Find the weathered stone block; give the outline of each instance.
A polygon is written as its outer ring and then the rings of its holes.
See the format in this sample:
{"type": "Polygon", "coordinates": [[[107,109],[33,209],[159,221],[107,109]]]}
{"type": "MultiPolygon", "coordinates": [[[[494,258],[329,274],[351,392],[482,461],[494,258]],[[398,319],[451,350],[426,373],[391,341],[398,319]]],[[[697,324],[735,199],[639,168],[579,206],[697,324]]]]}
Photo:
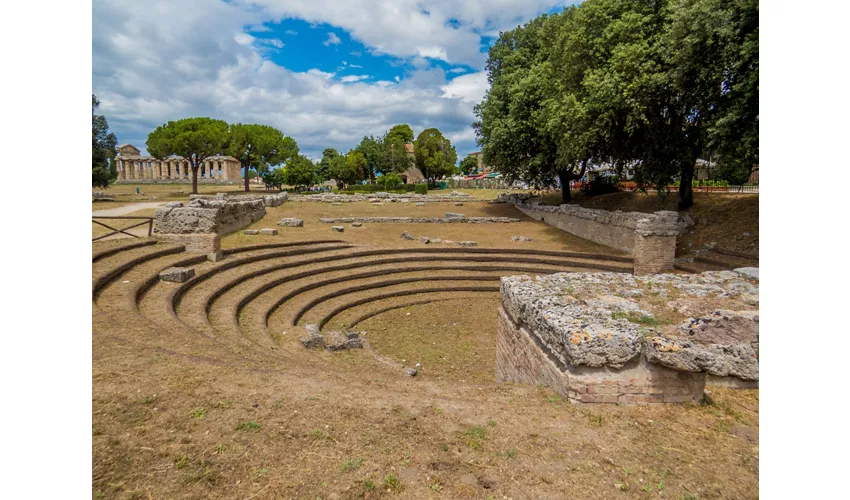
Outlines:
{"type": "Polygon", "coordinates": [[[464,214],[458,213],[447,212],[446,214],[445,212],[445,218],[449,219],[454,218],[464,218],[465,216],[464,214]]]}
{"type": "Polygon", "coordinates": [[[471,247],[478,246],[478,243],[474,241],[458,241],[456,244],[459,246],[467,247],[471,247]]]}
{"type": "Polygon", "coordinates": [[[338,232],[344,232],[344,226],[332,226],[332,230],[338,232]]]}
{"type": "Polygon", "coordinates": [[[401,234],[401,238],[407,240],[412,240],[415,238],[408,232],[406,231],[401,234]]]}
{"type": "Polygon", "coordinates": [[[325,341],[319,329],[318,325],[312,324],[305,325],[306,335],[299,339],[302,344],[307,348],[323,348],[325,345],[325,341]]]}
{"type": "Polygon", "coordinates": [[[352,227],[362,227],[362,223],[360,222],[354,222],[353,224],[352,222],[352,227]]]}
{"type": "Polygon", "coordinates": [[[680,275],[666,274],[641,277],[618,273],[565,273],[533,278],[521,276],[502,278],[502,307],[499,313],[496,378],[499,383],[507,381],[546,385],[574,402],[648,404],[696,402],[701,399],[708,374],[721,383],[725,380],[739,381],[727,386],[742,387],[758,379],[758,312],[720,309],[686,320],[674,331],[666,326],[665,337],[653,334],[655,328],[639,327],[638,319],[653,317],[646,308],[653,302],[640,299],[644,293],[662,295],[673,292],[679,296],[678,300],[702,304],[708,296],[724,304],[742,304],[739,294],[743,291],[757,291],[756,287],[733,272],[708,272],[701,275],[680,275]]]}
{"type": "Polygon", "coordinates": [[[195,276],[195,272],[193,268],[175,267],[171,267],[164,270],[159,273],[159,279],[163,281],[172,282],[177,282],[181,283],[186,281],[195,276]]]}
{"type": "Polygon", "coordinates": [[[261,235],[266,235],[273,236],[278,234],[278,230],[277,229],[269,228],[264,228],[259,231],[261,235]]]}
{"type": "Polygon", "coordinates": [[[288,227],[303,227],[304,223],[303,219],[297,218],[284,218],[279,220],[277,224],[281,226],[288,227]]]}
{"type": "Polygon", "coordinates": [[[248,235],[257,235],[261,232],[260,231],[255,229],[250,229],[252,230],[245,230],[244,229],[243,234],[248,235]]]}

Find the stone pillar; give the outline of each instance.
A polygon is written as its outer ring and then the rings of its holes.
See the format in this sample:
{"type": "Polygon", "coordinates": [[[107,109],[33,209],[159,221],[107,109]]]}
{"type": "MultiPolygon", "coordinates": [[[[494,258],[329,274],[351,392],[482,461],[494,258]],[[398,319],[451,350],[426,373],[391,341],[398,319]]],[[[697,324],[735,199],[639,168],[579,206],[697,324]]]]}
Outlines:
{"type": "Polygon", "coordinates": [[[221,176],[218,172],[218,165],[219,163],[217,159],[213,159],[210,163],[212,171],[211,179],[217,179],[221,176]]]}
{"type": "Polygon", "coordinates": [[[225,180],[230,180],[228,168],[228,163],[226,160],[222,160],[221,162],[222,174],[222,178],[225,180]]]}
{"type": "Polygon", "coordinates": [[[122,180],[124,179],[122,161],[118,159],[114,159],[115,163],[117,172],[117,178],[118,180],[122,180]]]}
{"type": "Polygon", "coordinates": [[[655,218],[648,218],[639,220],[636,227],[633,253],[634,259],[634,273],[640,275],[661,273],[673,270],[675,262],[676,240],[679,233],[678,224],[678,213],[670,211],[659,211],[654,214],[655,218]]]}

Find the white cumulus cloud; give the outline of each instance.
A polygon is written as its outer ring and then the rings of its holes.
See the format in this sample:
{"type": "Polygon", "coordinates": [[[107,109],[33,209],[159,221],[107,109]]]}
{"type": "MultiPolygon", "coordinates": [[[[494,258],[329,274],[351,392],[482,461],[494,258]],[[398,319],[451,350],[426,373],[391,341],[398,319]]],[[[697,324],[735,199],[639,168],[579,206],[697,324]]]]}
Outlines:
{"type": "Polygon", "coordinates": [[[335,33],[332,32],[328,33],[328,38],[324,43],[323,41],[323,45],[327,46],[332,45],[339,45],[341,42],[340,38],[335,34],[335,33]]]}

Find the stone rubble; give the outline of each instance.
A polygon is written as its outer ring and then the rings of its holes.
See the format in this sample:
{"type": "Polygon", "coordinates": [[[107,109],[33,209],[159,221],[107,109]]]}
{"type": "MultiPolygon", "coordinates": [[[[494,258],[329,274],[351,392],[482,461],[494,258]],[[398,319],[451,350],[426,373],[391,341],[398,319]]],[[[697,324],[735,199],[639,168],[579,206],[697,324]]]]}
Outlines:
{"type": "Polygon", "coordinates": [[[278,234],[278,230],[277,229],[269,228],[264,228],[259,231],[260,234],[265,235],[273,236],[278,234]]]}
{"type": "Polygon", "coordinates": [[[338,232],[344,232],[344,226],[332,226],[332,230],[338,232]]]}
{"type": "Polygon", "coordinates": [[[461,192],[453,191],[448,194],[442,194],[430,193],[425,195],[412,193],[397,194],[395,193],[379,192],[368,194],[341,194],[327,193],[303,195],[295,195],[291,197],[291,201],[306,201],[330,203],[341,203],[366,201],[373,202],[385,201],[392,202],[451,202],[475,200],[475,197],[461,192]]]}
{"type": "Polygon", "coordinates": [[[327,223],[351,223],[355,222],[372,223],[468,223],[472,224],[487,223],[511,223],[520,222],[520,219],[507,217],[466,217],[461,214],[447,214],[446,218],[430,217],[324,217],[319,219],[320,222],[327,223]]]}

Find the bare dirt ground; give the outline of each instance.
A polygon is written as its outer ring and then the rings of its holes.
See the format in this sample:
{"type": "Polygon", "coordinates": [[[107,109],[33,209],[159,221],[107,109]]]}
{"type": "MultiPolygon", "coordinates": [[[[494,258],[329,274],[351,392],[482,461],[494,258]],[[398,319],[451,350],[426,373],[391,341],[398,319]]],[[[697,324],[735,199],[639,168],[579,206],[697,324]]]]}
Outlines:
{"type": "MultiPolygon", "coordinates": [[[[278,297],[321,278],[284,279],[292,270],[269,271],[229,290],[206,308],[213,291],[256,270],[308,260],[310,255],[261,259],[268,250],[239,253],[251,263],[215,276],[190,290],[171,317],[166,306],[177,284],[156,283],[134,307],[135,289],[146,277],[188,255],[172,254],[134,266],[109,283],[93,303],[92,488],[93,498],[514,498],[758,498],[758,390],[711,389],[705,404],[659,406],[571,405],[543,387],[494,384],[497,293],[444,292],[431,295],[431,303],[394,308],[358,323],[356,329],[366,331],[371,348],[335,353],[305,350],[297,340],[301,328],[287,324],[295,310],[333,288],[310,291],[284,304],[270,319],[268,330],[261,323],[262,312],[278,297]],[[234,307],[254,286],[279,278],[284,282],[248,305],[233,325],[229,319],[234,307]],[[411,378],[377,356],[410,366],[420,362],[420,374],[411,378]]],[[[620,254],[531,220],[505,206],[470,202],[459,208],[447,202],[419,208],[411,204],[322,204],[303,201],[274,208],[252,227],[278,227],[278,237],[233,235],[223,238],[224,247],[336,239],[356,246],[314,255],[341,255],[371,249],[409,249],[433,247],[398,238],[402,231],[446,239],[478,241],[481,248],[501,249],[496,256],[517,248],[620,254]],[[316,219],[321,216],[370,215],[439,215],[446,212],[520,217],[524,222],[512,224],[366,224],[337,234],[316,219]],[[274,224],[281,217],[304,217],[304,228],[282,228],[274,224]],[[510,242],[511,234],[534,237],[531,243],[510,242]]],[[[394,267],[420,269],[401,276],[500,275],[472,270],[479,264],[463,263],[469,271],[437,270],[444,263],[412,257],[394,267]]],[[[161,247],[157,245],[111,255],[93,264],[92,278],[161,247]]],[[[398,298],[342,312],[328,326],[343,326],[370,309],[405,304],[398,298]]],[[[320,304],[304,320],[315,321],[340,302],[369,296],[366,291],[320,304]]],[[[321,280],[382,268],[368,266],[352,271],[327,272],[321,280]]],[[[207,262],[193,266],[199,274],[236,258],[230,255],[217,265],[207,262]]],[[[93,244],[93,252],[129,243],[125,240],[93,244]]],[[[328,264],[305,264],[301,269],[326,271],[328,264]]],[[[335,289],[382,279],[378,277],[341,284],[335,289]]],[[[388,287],[383,292],[422,286],[414,284],[388,287]]]]}

